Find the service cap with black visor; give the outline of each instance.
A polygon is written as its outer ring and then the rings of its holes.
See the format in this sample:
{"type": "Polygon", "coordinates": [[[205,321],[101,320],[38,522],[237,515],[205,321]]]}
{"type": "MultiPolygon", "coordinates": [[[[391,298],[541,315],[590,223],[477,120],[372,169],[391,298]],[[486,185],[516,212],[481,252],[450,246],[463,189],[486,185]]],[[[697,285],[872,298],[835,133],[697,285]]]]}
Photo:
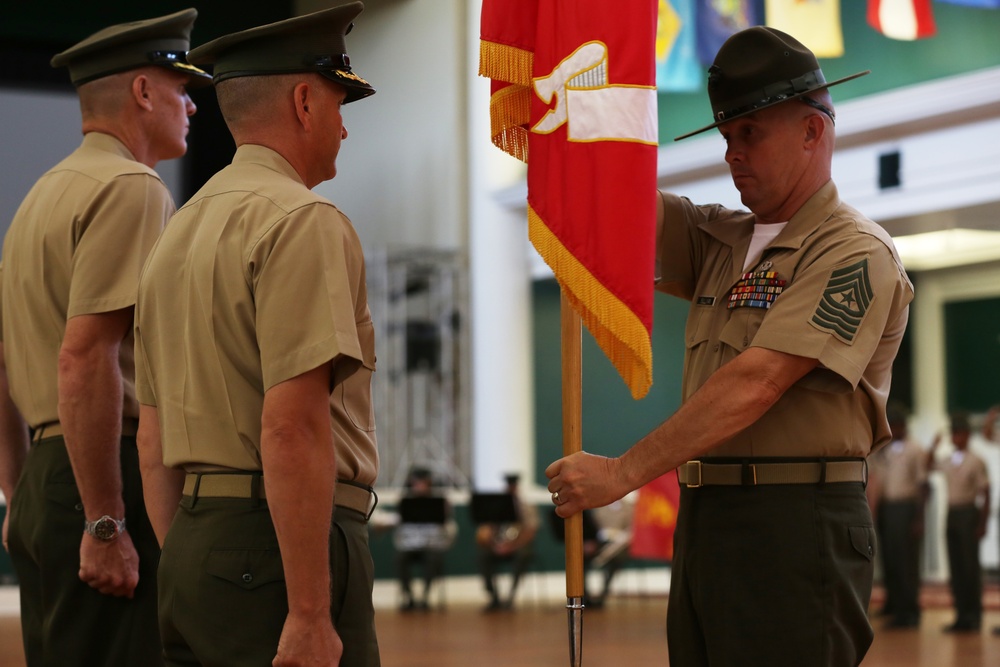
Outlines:
{"type": "Polygon", "coordinates": [[[308,15],[308,20],[297,17],[224,36],[196,48],[187,55],[191,63],[202,66],[211,66],[215,83],[236,77],[315,72],[343,86],[348,93],[343,103],[349,103],[373,95],[376,91],[371,84],[352,70],[346,48],[345,36],[354,28],[352,21],[363,9],[362,2],[354,2],[308,15]]]}
{"type": "Polygon", "coordinates": [[[114,25],[99,31],[53,57],[50,64],[54,67],[67,67],[74,86],[80,86],[103,77],[146,66],[158,66],[189,76],[188,87],[201,87],[211,85],[211,75],[187,62],[187,54],[190,44],[190,33],[198,13],[191,7],[166,16],[114,25]]]}

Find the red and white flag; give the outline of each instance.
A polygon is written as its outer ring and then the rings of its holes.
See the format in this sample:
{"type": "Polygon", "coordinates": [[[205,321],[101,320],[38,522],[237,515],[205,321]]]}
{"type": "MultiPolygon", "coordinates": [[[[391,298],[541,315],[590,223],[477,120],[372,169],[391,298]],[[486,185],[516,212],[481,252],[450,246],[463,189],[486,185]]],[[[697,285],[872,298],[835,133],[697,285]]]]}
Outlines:
{"type": "Polygon", "coordinates": [[[868,24],[888,37],[899,40],[914,40],[933,36],[937,32],[932,11],[931,0],[868,0],[867,16],[868,24]]]}
{"type": "Polygon", "coordinates": [[[528,208],[530,240],[550,267],[577,312],[637,399],[646,394],[652,382],[651,328],[655,249],[655,199],[658,120],[657,116],[654,60],[657,4],[648,0],[484,0],[482,9],[480,74],[492,79],[491,120],[494,144],[528,163],[528,208]]]}

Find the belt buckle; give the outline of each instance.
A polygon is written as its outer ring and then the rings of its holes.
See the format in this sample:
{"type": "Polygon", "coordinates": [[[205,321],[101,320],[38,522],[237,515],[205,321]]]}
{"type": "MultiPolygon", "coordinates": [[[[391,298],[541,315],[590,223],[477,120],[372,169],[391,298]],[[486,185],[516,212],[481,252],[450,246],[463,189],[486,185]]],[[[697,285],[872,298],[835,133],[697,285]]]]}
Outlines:
{"type": "Polygon", "coordinates": [[[693,466],[697,471],[697,482],[684,482],[688,488],[698,488],[702,486],[702,463],[699,459],[695,461],[690,461],[685,464],[689,469],[693,466]]]}

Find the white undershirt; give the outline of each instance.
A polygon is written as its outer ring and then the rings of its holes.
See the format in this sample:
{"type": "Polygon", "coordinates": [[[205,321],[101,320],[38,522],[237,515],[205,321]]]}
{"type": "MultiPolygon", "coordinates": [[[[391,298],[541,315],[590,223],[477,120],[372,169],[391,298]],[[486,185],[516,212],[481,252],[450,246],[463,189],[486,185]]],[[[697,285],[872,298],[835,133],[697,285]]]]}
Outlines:
{"type": "Polygon", "coordinates": [[[752,265],[756,263],[762,251],[770,242],[774,240],[787,224],[787,221],[782,223],[755,224],[752,238],[749,245],[743,269],[744,272],[752,265]]]}

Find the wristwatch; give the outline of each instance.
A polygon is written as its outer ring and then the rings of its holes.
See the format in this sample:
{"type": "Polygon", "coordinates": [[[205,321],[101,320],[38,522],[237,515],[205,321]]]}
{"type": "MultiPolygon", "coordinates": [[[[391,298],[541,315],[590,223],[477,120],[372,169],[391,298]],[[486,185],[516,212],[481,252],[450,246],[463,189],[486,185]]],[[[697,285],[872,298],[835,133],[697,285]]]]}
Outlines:
{"type": "Polygon", "coordinates": [[[85,533],[102,541],[109,542],[118,538],[126,530],[126,522],[125,518],[119,519],[115,519],[108,515],[104,515],[94,521],[85,521],[84,529],[85,533]]]}

